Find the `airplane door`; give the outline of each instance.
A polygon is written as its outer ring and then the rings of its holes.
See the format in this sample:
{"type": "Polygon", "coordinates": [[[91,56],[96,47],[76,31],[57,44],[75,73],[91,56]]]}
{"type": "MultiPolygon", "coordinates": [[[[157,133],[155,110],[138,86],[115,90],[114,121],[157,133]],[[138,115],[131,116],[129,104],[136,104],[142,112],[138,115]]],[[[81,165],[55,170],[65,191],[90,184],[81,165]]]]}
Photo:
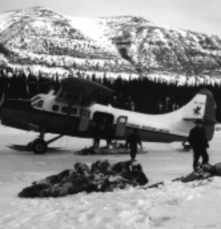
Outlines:
{"type": "Polygon", "coordinates": [[[128,117],[126,116],[122,116],[118,117],[116,125],[116,130],[115,135],[118,137],[123,137],[125,135],[126,129],[126,125],[128,117]]]}
{"type": "Polygon", "coordinates": [[[80,116],[81,115],[79,127],[79,131],[83,132],[88,130],[90,121],[90,111],[86,109],[83,109],[79,112],[81,112],[80,116]]]}

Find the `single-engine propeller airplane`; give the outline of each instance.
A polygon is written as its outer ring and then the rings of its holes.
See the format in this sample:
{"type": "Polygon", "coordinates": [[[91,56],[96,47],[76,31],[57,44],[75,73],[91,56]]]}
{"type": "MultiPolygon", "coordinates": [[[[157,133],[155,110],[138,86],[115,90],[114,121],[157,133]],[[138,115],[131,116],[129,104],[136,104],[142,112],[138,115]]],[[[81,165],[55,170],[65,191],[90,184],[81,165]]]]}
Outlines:
{"type": "MultiPolygon", "coordinates": [[[[113,91],[95,82],[79,78],[72,78],[64,79],[57,93],[39,94],[28,100],[22,99],[6,99],[1,102],[1,121],[3,125],[29,131],[35,131],[40,133],[39,137],[26,145],[36,154],[44,154],[47,150],[48,145],[65,135],[86,138],[94,138],[93,125],[112,125],[113,129],[113,139],[124,140],[134,129],[138,129],[142,141],[159,142],[185,141],[189,133],[190,129],[194,126],[194,122],[198,119],[203,120],[208,140],[212,139],[214,132],[214,126],[216,122],[215,111],[215,105],[212,93],[206,89],[202,89],[188,104],[177,110],[169,113],[157,115],[149,115],[115,108],[110,105],[104,105],[113,94],[113,91]],[[47,141],[44,138],[46,133],[58,134],[58,136],[47,141]]],[[[101,138],[105,138],[104,134],[101,138]]]]}

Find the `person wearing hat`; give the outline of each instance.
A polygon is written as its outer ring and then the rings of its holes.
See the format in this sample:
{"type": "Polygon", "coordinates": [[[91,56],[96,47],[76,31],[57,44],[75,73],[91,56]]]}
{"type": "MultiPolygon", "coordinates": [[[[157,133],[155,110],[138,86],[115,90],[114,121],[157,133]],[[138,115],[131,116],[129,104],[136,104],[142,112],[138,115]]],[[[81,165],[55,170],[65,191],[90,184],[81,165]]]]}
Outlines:
{"type": "Polygon", "coordinates": [[[209,156],[207,152],[207,148],[209,147],[208,141],[206,135],[205,129],[203,125],[203,121],[201,120],[196,120],[195,122],[196,126],[190,130],[190,132],[187,140],[188,140],[193,150],[193,168],[195,172],[197,170],[199,165],[199,160],[201,156],[202,158],[202,164],[208,164],[209,160],[209,156]]]}

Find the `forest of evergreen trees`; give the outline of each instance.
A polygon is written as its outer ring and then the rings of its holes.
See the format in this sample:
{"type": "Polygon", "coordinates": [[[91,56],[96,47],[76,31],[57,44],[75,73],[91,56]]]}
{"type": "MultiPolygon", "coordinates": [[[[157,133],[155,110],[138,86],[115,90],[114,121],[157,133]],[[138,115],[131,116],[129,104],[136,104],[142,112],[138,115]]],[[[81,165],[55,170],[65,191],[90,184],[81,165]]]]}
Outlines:
{"type": "MultiPolygon", "coordinates": [[[[106,78],[96,78],[96,75],[93,75],[92,80],[96,82],[100,83],[116,92],[116,94],[111,101],[113,107],[136,111],[137,112],[152,114],[161,114],[175,110],[189,102],[200,89],[206,88],[212,91],[217,105],[217,120],[221,122],[221,89],[219,85],[211,86],[206,85],[194,86],[178,86],[174,84],[167,84],[164,82],[155,82],[151,81],[146,78],[140,79],[125,80],[119,77],[115,80],[106,78]]],[[[42,75],[36,76],[30,74],[27,76],[23,73],[10,73],[10,78],[7,71],[0,69],[0,96],[4,93],[6,98],[23,98],[28,99],[39,93],[48,93],[51,88],[57,91],[61,83],[61,81],[58,76],[51,78],[42,75]]],[[[79,73],[77,77],[82,77],[79,73]]]]}

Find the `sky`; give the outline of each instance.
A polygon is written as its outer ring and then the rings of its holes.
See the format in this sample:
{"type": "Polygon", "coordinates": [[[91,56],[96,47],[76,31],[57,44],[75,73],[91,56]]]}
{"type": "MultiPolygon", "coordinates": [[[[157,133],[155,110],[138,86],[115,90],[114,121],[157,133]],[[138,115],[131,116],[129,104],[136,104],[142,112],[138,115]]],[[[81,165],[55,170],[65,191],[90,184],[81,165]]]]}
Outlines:
{"type": "Polygon", "coordinates": [[[221,7],[221,0],[18,0],[1,0],[0,13],[10,10],[30,7],[35,6],[43,6],[52,9],[56,12],[72,16],[91,17],[126,16],[140,16],[150,21],[160,25],[183,29],[209,34],[217,35],[221,37],[221,15],[220,11],[221,7]]]}

